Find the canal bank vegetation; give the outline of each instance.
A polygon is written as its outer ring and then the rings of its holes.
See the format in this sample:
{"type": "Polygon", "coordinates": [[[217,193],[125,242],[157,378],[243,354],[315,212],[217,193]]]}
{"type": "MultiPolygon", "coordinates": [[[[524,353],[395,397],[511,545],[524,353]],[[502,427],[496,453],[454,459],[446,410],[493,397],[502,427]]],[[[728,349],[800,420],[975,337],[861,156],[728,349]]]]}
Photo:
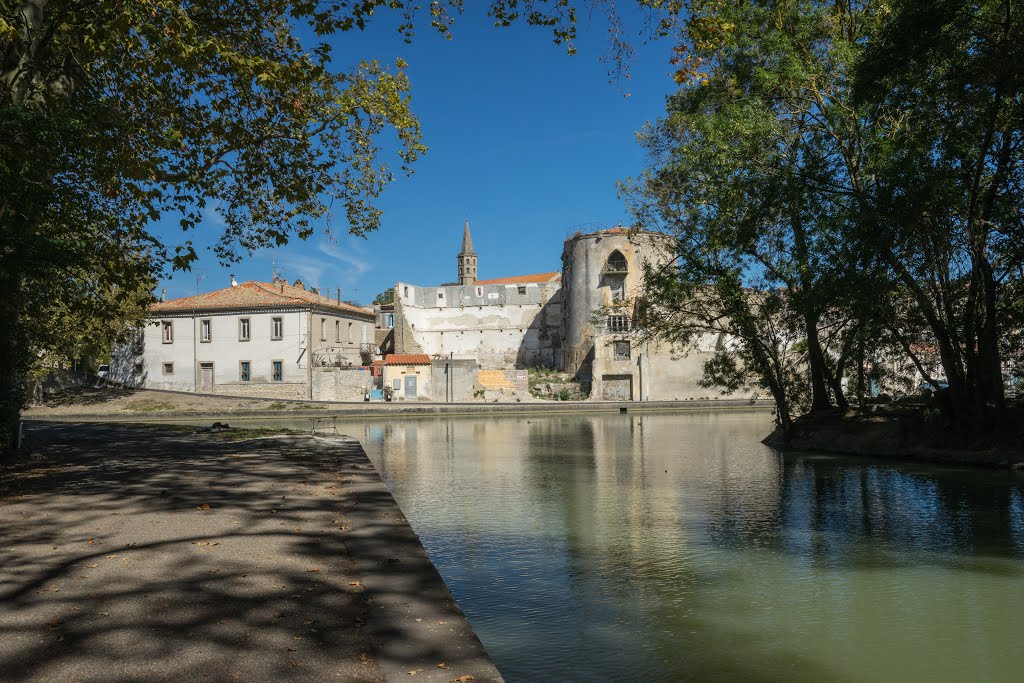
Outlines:
{"type": "Polygon", "coordinates": [[[1021,383],[1024,319],[1024,8],[1019,2],[795,2],[784,0],[755,3],[728,1],[695,4],[678,57],[680,90],[669,99],[666,114],[643,131],[642,140],[653,162],[648,171],[623,186],[639,226],[674,235],[678,258],[664,268],[647,271],[638,311],[639,329],[685,348],[711,333],[720,335],[717,353],[705,366],[704,383],[731,391],[750,387],[769,393],[777,403],[778,441],[792,441],[821,425],[821,433],[865,434],[883,421],[897,425],[907,439],[969,450],[1015,446],[1023,420],[1014,399],[1021,383]],[[880,396],[920,396],[926,388],[928,396],[881,415],[871,404],[880,396]]]}

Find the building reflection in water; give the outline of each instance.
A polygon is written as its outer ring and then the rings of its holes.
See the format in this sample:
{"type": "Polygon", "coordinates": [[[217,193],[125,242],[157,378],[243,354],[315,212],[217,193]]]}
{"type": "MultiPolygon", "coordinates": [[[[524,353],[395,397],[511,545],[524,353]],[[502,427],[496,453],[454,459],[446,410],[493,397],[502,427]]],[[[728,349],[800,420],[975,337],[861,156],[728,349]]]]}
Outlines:
{"type": "Polygon", "coordinates": [[[765,413],[598,415],[515,418],[418,419],[383,427],[367,427],[360,437],[494,658],[509,680],[673,680],[677,679],[816,680],[823,678],[1002,678],[1013,667],[1014,638],[1024,623],[1024,491],[1016,475],[802,454],[780,454],[758,443],[770,421],[765,413]]]}

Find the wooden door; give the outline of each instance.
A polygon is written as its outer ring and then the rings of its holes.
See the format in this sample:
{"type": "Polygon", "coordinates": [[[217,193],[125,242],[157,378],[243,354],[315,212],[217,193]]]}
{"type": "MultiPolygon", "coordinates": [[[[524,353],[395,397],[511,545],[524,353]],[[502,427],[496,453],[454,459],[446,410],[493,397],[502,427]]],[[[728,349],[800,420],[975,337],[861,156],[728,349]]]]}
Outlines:
{"type": "Polygon", "coordinates": [[[200,364],[200,391],[212,391],[214,387],[214,364],[205,362],[200,364]]]}

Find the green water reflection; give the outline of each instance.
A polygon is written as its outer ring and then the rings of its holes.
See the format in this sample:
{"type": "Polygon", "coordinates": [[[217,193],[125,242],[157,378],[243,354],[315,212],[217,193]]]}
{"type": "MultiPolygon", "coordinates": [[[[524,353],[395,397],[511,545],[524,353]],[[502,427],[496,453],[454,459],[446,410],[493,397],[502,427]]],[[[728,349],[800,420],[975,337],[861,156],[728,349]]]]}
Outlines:
{"type": "Polygon", "coordinates": [[[722,413],[427,419],[394,423],[352,422],[341,428],[361,440],[501,671],[511,681],[755,680],[760,681],[907,681],[1022,680],[1024,619],[1024,484],[1020,475],[806,454],[780,454],[760,444],[771,417],[760,413],[722,413]]]}

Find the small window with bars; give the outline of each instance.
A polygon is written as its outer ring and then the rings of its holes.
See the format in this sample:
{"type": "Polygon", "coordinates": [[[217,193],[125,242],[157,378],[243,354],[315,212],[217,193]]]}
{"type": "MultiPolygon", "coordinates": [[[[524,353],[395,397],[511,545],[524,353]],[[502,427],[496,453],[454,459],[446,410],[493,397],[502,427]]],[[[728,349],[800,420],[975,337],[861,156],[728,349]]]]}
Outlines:
{"type": "Polygon", "coordinates": [[[607,330],[610,332],[628,332],[630,328],[630,320],[628,316],[624,315],[609,315],[607,318],[607,330]]]}

